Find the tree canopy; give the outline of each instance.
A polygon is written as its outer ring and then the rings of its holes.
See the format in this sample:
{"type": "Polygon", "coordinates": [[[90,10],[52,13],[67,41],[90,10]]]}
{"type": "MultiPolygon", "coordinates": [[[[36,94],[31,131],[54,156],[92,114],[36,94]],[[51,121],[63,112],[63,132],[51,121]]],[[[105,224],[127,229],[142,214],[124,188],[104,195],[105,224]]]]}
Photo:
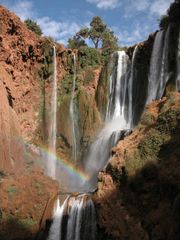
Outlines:
{"type": "Polygon", "coordinates": [[[37,22],[34,21],[30,19],[28,19],[24,21],[28,29],[29,29],[34,32],[38,35],[41,36],[42,35],[42,31],[40,27],[37,23],[37,22]]]}
{"type": "Polygon", "coordinates": [[[94,16],[90,23],[90,27],[83,28],[79,30],[73,38],[74,39],[68,40],[72,42],[73,41],[77,42],[85,43],[86,38],[87,39],[91,40],[95,48],[97,49],[101,47],[104,48],[109,48],[116,49],[118,46],[117,41],[118,43],[118,38],[115,36],[113,31],[109,28],[107,26],[99,16],[94,16]]]}

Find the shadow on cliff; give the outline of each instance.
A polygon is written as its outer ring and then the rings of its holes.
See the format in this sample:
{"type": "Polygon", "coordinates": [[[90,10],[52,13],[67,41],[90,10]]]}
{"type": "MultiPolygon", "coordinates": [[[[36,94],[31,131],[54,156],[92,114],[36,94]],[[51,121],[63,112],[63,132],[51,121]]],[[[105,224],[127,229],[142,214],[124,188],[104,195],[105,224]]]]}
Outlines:
{"type": "Polygon", "coordinates": [[[99,239],[117,240],[118,239],[129,239],[134,240],[138,239],[169,240],[180,240],[180,234],[180,167],[179,163],[180,157],[180,141],[177,136],[180,136],[180,129],[177,129],[176,140],[172,134],[170,141],[162,147],[158,154],[157,160],[155,161],[148,162],[132,176],[129,176],[124,167],[119,175],[112,173],[111,168],[107,168],[105,174],[112,176],[114,186],[113,190],[107,191],[105,195],[103,195],[97,204],[100,226],[104,226],[106,231],[109,235],[107,238],[101,231],[99,239]]]}
{"type": "Polygon", "coordinates": [[[10,218],[5,221],[0,221],[1,226],[0,235],[0,240],[44,240],[47,238],[49,230],[51,223],[51,221],[46,221],[46,227],[41,230],[37,231],[31,231],[33,222],[31,221],[24,221],[17,218],[10,218]]]}

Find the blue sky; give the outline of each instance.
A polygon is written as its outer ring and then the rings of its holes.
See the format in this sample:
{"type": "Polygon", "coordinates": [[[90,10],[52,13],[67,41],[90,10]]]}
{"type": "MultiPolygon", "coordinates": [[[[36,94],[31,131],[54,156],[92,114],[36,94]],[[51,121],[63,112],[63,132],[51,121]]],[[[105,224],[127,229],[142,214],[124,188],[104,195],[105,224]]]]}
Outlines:
{"type": "Polygon", "coordinates": [[[0,3],[16,13],[22,20],[29,18],[36,20],[43,30],[44,35],[51,36],[61,43],[66,44],[68,38],[73,36],[79,29],[88,25],[93,16],[101,16],[104,21],[115,33],[119,39],[120,45],[131,45],[137,42],[145,40],[151,32],[155,31],[158,27],[157,19],[163,14],[165,13],[170,4],[174,0],[0,0],[0,3]]]}

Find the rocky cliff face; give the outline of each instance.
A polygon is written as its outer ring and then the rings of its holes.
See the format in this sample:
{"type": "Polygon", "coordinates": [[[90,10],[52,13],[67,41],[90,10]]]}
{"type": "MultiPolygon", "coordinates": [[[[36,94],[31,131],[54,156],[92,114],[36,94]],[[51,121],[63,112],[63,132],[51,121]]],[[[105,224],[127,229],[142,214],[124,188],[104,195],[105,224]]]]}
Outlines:
{"type": "MultiPolygon", "coordinates": [[[[0,19],[1,26],[0,29],[0,59],[1,65],[9,76],[9,82],[4,77],[3,82],[8,89],[8,93],[11,99],[11,105],[16,112],[20,121],[21,133],[26,140],[32,140],[34,132],[38,127],[39,115],[41,100],[41,69],[46,67],[48,55],[48,48],[52,47],[51,41],[45,38],[40,38],[34,33],[27,29],[24,23],[22,23],[18,17],[1,6],[0,9],[1,14],[0,19]]],[[[58,72],[59,80],[61,80],[64,74],[65,64],[63,57],[65,51],[64,46],[58,45],[58,72]]],[[[48,79],[48,69],[43,70],[47,70],[46,77],[48,79]]],[[[48,88],[50,84],[47,83],[45,87],[48,88]]]]}
{"type": "MultiPolygon", "coordinates": [[[[24,141],[32,141],[36,132],[39,127],[40,123],[39,111],[41,103],[41,85],[39,72],[43,66],[44,55],[43,46],[47,39],[37,37],[33,32],[29,31],[17,16],[0,6],[0,100],[0,192],[0,239],[21,239],[34,237],[39,230],[44,226],[47,219],[51,218],[52,211],[55,198],[58,193],[59,187],[56,182],[45,176],[33,165],[34,158],[26,152],[24,141]]],[[[59,55],[63,51],[63,47],[59,45],[59,55]]],[[[62,69],[62,62],[60,59],[58,63],[62,69]]],[[[63,71],[61,71],[60,76],[63,76],[63,71]]]]}
{"type": "MultiPolygon", "coordinates": [[[[22,171],[24,163],[23,156],[23,146],[21,142],[20,135],[20,129],[18,119],[16,114],[10,104],[11,100],[10,96],[8,94],[8,89],[6,85],[6,89],[2,82],[1,81],[0,84],[0,97],[1,101],[0,112],[0,137],[1,135],[0,142],[0,170],[5,172],[9,172],[13,173],[16,172],[17,174],[22,171]]],[[[8,82],[8,76],[4,70],[1,67],[0,72],[1,78],[5,78],[8,82]]]]}

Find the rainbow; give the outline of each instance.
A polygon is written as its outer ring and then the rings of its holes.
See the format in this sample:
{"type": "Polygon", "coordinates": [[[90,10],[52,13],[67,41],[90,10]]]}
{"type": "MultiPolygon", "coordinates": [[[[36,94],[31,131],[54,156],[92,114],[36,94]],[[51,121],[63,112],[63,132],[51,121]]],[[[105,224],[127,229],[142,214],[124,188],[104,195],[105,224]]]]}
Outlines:
{"type": "MultiPolygon", "coordinates": [[[[80,168],[76,166],[71,162],[63,159],[58,156],[52,151],[46,147],[42,146],[38,146],[36,147],[39,151],[39,152],[43,153],[43,155],[51,158],[55,160],[57,164],[58,164],[65,169],[66,169],[69,174],[72,174],[79,178],[79,180],[84,181],[88,181],[90,178],[91,177],[80,168]]],[[[40,155],[40,158],[41,156],[43,160],[46,160],[46,158],[40,155]]],[[[28,144],[26,141],[26,145],[28,144]]]]}

